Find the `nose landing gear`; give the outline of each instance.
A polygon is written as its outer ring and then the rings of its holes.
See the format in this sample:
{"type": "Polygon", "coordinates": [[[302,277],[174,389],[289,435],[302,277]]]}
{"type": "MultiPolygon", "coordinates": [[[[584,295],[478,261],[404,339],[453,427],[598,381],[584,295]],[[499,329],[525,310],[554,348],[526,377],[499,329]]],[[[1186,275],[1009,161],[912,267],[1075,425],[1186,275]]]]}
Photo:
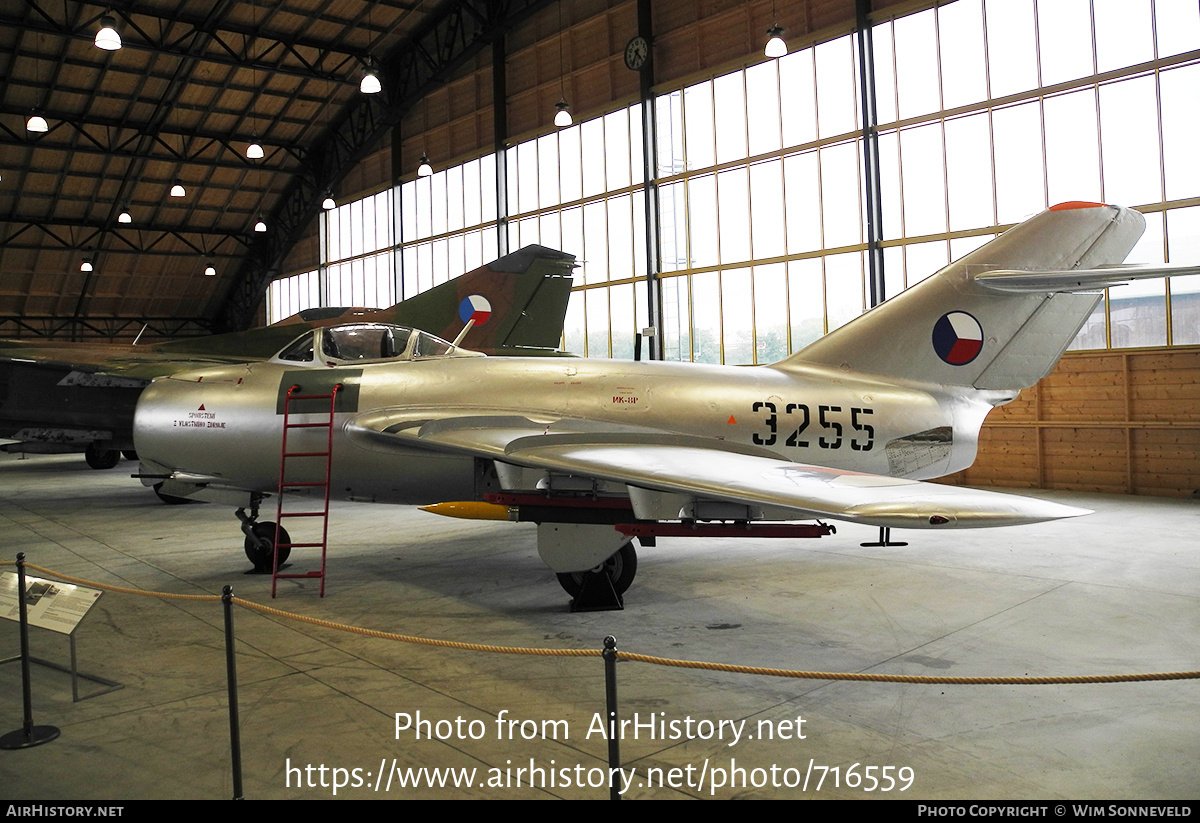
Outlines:
{"type": "Polygon", "coordinates": [[[248,516],[243,508],[238,508],[235,514],[241,522],[241,528],[245,536],[244,548],[247,557],[254,566],[253,572],[259,574],[270,574],[277,568],[282,568],[290,553],[291,538],[286,529],[272,521],[258,522],[258,506],[251,506],[251,512],[248,516]],[[277,533],[280,546],[276,565],[276,537],[277,533]]]}

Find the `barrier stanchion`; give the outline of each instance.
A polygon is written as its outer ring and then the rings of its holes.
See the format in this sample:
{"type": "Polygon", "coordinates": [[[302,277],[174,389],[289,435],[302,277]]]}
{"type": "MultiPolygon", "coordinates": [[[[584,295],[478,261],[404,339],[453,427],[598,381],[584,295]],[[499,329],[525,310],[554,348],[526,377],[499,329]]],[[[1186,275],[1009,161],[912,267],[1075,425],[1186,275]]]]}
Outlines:
{"type": "Polygon", "coordinates": [[[619,729],[616,669],[617,655],[615,636],[605,636],[603,655],[605,666],[606,710],[610,733],[608,739],[610,800],[621,800],[621,795],[619,790],[621,761],[620,757],[619,734],[613,733],[614,729],[619,729]]]}
{"type": "Polygon", "coordinates": [[[30,659],[28,635],[28,612],[26,600],[25,556],[23,552],[16,555],[16,563],[18,574],[19,630],[21,655],[22,689],[24,712],[24,721],[21,729],[15,730],[0,737],[0,749],[17,749],[34,747],[51,741],[60,735],[60,730],[54,726],[35,726],[33,722],[32,708],[30,659]]]}
{"type": "Polygon", "coordinates": [[[233,590],[231,586],[224,586],[222,592],[227,672],[232,773],[234,794],[233,800],[244,800],[243,794],[238,707],[236,667],[232,608],[233,590]]]}

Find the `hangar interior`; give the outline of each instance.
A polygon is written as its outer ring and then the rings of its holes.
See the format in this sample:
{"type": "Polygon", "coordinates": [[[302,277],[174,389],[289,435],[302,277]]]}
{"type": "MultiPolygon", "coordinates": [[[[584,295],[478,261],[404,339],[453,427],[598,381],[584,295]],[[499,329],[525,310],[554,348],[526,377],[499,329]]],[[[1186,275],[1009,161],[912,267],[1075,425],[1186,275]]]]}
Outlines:
{"type": "MultiPolygon", "coordinates": [[[[1194,263],[1200,260],[1200,168],[1193,149],[1200,70],[1200,15],[1192,0],[956,0],[950,3],[831,0],[788,2],[270,0],[197,6],[177,0],[31,2],[1,12],[0,337],[113,344],[243,329],[320,305],[389,306],[529,242],[565,249],[579,258],[563,346],[580,356],[632,358],[636,332],[651,327],[650,358],[728,364],[767,364],[798,350],[1040,210],[1064,200],[1121,203],[1143,212],[1148,228],[1128,263],[1194,263]],[[770,59],[762,52],[771,28],[782,27],[787,53],[770,59]],[[111,21],[121,49],[98,49],[96,32],[111,21]],[[382,91],[360,90],[373,71],[382,91]]],[[[1098,673],[1195,668],[1196,564],[1182,537],[1195,531],[1200,469],[1200,276],[1155,279],[1109,290],[1054,373],[988,418],[977,463],[950,482],[1027,488],[1098,511],[1078,522],[920,539],[907,548],[866,550],[855,527],[799,549],[769,541],[666,541],[643,557],[658,579],[618,616],[566,614],[519,528],[435,523],[421,514],[347,505],[335,509],[335,595],[318,601],[305,583],[288,587],[286,608],[374,628],[513,645],[595,645],[608,632],[650,654],[824,670],[969,670],[969,674],[1098,673]]],[[[1196,727],[1184,721],[1190,684],[953,692],[937,687],[743,682],[637,670],[629,674],[631,708],[713,718],[776,717],[811,710],[817,752],[776,742],[747,756],[755,763],[912,764],[922,797],[1191,797],[1196,783],[1196,727]]],[[[249,615],[246,677],[257,797],[328,796],[286,787],[285,758],[348,763],[396,755],[415,767],[557,758],[603,762],[598,741],[511,749],[490,736],[483,749],[439,741],[397,749],[389,718],[408,707],[488,718],[503,708],[584,723],[602,687],[566,662],[537,666],[389,649],[249,615]]],[[[39,696],[77,736],[0,761],[14,798],[227,796],[216,611],[105,595],[103,624],[83,631],[84,666],[127,684],[122,692],[73,705],[56,676],[39,673],[39,696]]],[[[237,524],[209,506],[165,508],[127,478],[90,473],[70,458],[2,456],[2,487],[10,549],[57,570],[121,585],[215,594],[225,583],[261,595],[261,578],[236,578],[237,524]]],[[[632,749],[634,759],[681,767],[738,750],[692,744],[632,749]]],[[[751,788],[744,796],[803,796],[793,788],[751,788]]],[[[19,693],[13,665],[0,667],[7,695],[19,693]]],[[[702,796],[673,788],[639,796],[702,796]]],[[[522,796],[591,796],[557,789],[522,796]]],[[[469,796],[519,796],[492,788],[469,796]]]]}

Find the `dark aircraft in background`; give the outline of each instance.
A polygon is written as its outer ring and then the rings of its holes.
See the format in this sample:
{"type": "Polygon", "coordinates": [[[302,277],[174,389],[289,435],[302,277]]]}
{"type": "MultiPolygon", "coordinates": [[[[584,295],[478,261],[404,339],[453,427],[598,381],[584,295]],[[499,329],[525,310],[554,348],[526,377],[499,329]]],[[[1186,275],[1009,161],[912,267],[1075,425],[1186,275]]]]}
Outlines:
{"type": "Polygon", "coordinates": [[[152,378],[202,367],[267,359],[306,330],[352,321],[414,325],[452,339],[472,320],[461,345],[495,354],[550,354],[558,350],[571,286],[575,256],[533,244],[386,309],[330,308],[310,309],[267,327],[241,332],[126,347],[43,341],[0,340],[0,440],[12,441],[0,447],[7,451],[46,452],[84,451],[88,464],[94,468],[111,468],[119,462],[122,451],[133,458],[132,421],[137,398],[152,378]]]}

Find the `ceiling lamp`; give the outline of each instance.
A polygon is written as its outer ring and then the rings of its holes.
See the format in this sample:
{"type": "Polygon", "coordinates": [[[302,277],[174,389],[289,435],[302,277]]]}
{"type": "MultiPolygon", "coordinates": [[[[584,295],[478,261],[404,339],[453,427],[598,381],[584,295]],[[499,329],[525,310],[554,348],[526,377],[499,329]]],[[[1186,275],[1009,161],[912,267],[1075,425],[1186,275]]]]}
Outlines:
{"type": "Polygon", "coordinates": [[[32,133],[44,133],[48,132],[49,128],[47,121],[40,113],[37,109],[34,109],[27,121],[27,130],[32,133]]]}
{"type": "Polygon", "coordinates": [[[84,258],[80,266],[80,272],[91,272],[94,270],[91,258],[84,258]]]}
{"type": "Polygon", "coordinates": [[[565,87],[563,51],[563,44],[562,3],[558,3],[558,26],[559,34],[558,41],[559,55],[560,99],[556,106],[557,111],[554,117],[553,122],[556,127],[562,128],[572,125],[572,119],[567,102],[565,100],[565,87]]]}
{"type": "Polygon", "coordinates": [[[267,225],[260,215],[258,221],[254,225],[253,230],[257,233],[265,233],[267,230],[267,225]]]}
{"type": "Polygon", "coordinates": [[[322,208],[325,210],[331,210],[336,209],[337,205],[334,199],[330,195],[326,195],[326,196],[322,202],[322,208]]]}
{"type": "Polygon", "coordinates": [[[554,125],[561,128],[572,125],[573,120],[569,110],[569,107],[564,98],[560,100],[556,105],[557,112],[554,118],[554,125]]]}
{"type": "Polygon", "coordinates": [[[183,197],[187,194],[181,182],[178,178],[170,190],[170,196],[175,197],[183,197]]]}
{"type": "Polygon", "coordinates": [[[209,263],[204,270],[204,276],[216,276],[216,270],[214,266],[209,263]]]}
{"type": "Polygon", "coordinates": [[[249,159],[262,159],[264,156],[264,151],[261,145],[255,140],[248,145],[246,152],[246,157],[249,159]]]}
{"type": "Polygon", "coordinates": [[[117,222],[123,224],[132,224],[132,218],[127,206],[123,207],[117,218],[117,222]]]}
{"type": "Polygon", "coordinates": [[[382,87],[378,70],[375,66],[373,57],[367,57],[365,62],[366,64],[366,69],[360,83],[360,92],[367,94],[375,94],[382,92],[382,87]]]}
{"type": "Polygon", "coordinates": [[[420,158],[420,162],[417,171],[417,177],[428,177],[433,175],[433,170],[427,155],[423,152],[420,158]]]}
{"type": "Polygon", "coordinates": [[[121,37],[115,28],[116,20],[110,15],[101,16],[101,27],[95,37],[95,46],[104,50],[113,51],[121,49],[122,45],[121,37]]]}
{"type": "Polygon", "coordinates": [[[777,23],[767,30],[767,34],[769,38],[765,48],[765,56],[768,58],[778,58],[787,55],[787,47],[782,37],[784,30],[777,23]]]}

